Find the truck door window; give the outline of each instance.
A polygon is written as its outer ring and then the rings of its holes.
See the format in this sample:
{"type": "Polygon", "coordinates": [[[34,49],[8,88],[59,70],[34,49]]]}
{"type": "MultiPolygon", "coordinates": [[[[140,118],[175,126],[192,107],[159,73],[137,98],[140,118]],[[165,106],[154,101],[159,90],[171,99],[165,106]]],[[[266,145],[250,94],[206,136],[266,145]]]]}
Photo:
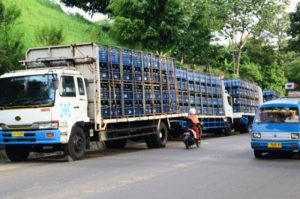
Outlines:
{"type": "Polygon", "coordinates": [[[75,97],[76,95],[75,85],[73,76],[62,76],[62,87],[61,96],[71,97],[75,97]]]}
{"type": "Polygon", "coordinates": [[[231,97],[229,96],[227,97],[228,103],[231,107],[232,104],[231,97]]]}
{"type": "Polygon", "coordinates": [[[82,78],[77,78],[77,82],[78,86],[79,95],[85,95],[84,86],[82,78]]]}

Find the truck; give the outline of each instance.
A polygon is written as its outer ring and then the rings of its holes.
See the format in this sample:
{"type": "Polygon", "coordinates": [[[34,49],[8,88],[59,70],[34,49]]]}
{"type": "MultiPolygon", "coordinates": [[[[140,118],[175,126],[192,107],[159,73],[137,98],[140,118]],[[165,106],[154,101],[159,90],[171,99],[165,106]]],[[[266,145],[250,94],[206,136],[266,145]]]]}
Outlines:
{"type": "Polygon", "coordinates": [[[246,133],[250,131],[252,126],[255,114],[257,109],[263,102],[262,89],[256,83],[247,81],[240,79],[228,79],[224,81],[225,88],[228,93],[231,97],[231,104],[233,108],[231,119],[232,128],[242,133],[246,133]]]}
{"type": "Polygon", "coordinates": [[[267,89],[263,90],[263,100],[264,102],[277,99],[281,97],[280,93],[278,93],[278,92],[271,89],[267,89]]]}
{"type": "Polygon", "coordinates": [[[107,148],[124,148],[128,140],[145,142],[148,148],[156,148],[165,147],[169,133],[174,131],[178,126],[176,121],[183,121],[187,115],[190,108],[196,108],[198,116],[202,120],[203,130],[208,131],[220,131],[228,135],[235,121],[231,105],[232,99],[225,89],[225,84],[220,77],[181,69],[175,66],[173,59],[135,50],[95,44],[94,42],[70,45],[50,46],[28,49],[23,62],[25,69],[10,72],[0,76],[0,125],[0,144],[4,146],[8,158],[12,161],[25,161],[31,152],[48,152],[63,151],[68,160],[78,160],[84,157],[86,150],[90,148],[91,142],[96,141],[104,143],[107,148]]]}
{"type": "MultiPolygon", "coordinates": [[[[235,130],[244,133],[249,132],[254,118],[256,108],[262,103],[262,91],[260,87],[254,83],[239,79],[227,79],[225,80],[220,77],[180,68],[176,66],[176,72],[177,86],[179,98],[179,109],[183,112],[187,113],[190,108],[195,108],[202,125],[201,125],[203,133],[211,133],[229,135],[235,130]]],[[[182,121],[175,121],[179,123],[182,121]]]]}

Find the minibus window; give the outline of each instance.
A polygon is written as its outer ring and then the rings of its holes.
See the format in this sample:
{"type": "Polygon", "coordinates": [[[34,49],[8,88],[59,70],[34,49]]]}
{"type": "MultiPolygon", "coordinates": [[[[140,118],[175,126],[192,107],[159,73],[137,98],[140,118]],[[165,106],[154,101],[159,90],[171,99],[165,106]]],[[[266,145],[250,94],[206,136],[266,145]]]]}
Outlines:
{"type": "Polygon", "coordinates": [[[261,108],[256,116],[255,122],[264,123],[283,123],[288,122],[292,123],[299,122],[299,112],[297,108],[295,107],[268,107],[264,108],[261,108]]]}

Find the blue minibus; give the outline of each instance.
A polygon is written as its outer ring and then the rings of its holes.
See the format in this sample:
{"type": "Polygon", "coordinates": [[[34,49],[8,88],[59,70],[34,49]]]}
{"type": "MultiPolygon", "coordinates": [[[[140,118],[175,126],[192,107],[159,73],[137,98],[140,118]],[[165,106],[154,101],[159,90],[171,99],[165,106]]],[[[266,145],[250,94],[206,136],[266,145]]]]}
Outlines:
{"type": "Polygon", "coordinates": [[[257,158],[261,158],[264,153],[274,153],[282,151],[289,152],[299,152],[300,148],[300,127],[299,116],[300,98],[280,98],[280,99],[269,101],[262,104],[258,109],[256,113],[252,128],[251,139],[251,146],[254,151],[254,156],[257,158]]]}

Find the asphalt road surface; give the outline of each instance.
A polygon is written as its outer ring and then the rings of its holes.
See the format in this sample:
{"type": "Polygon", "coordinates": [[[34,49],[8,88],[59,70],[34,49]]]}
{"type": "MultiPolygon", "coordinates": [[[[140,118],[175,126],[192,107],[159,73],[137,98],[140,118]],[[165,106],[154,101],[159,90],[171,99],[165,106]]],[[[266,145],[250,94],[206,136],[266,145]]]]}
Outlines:
{"type": "Polygon", "coordinates": [[[295,155],[291,156],[287,155],[269,156],[259,160],[255,159],[249,143],[250,139],[249,134],[224,137],[205,138],[202,142],[200,148],[185,149],[183,143],[176,141],[169,142],[167,148],[150,150],[146,148],[144,144],[133,145],[121,150],[105,150],[94,152],[89,152],[83,160],[74,162],[66,162],[58,157],[34,159],[21,163],[0,162],[0,198],[49,198],[53,199],[62,198],[141,199],[248,199],[252,198],[275,199],[285,199],[300,198],[300,158],[295,155]]]}

